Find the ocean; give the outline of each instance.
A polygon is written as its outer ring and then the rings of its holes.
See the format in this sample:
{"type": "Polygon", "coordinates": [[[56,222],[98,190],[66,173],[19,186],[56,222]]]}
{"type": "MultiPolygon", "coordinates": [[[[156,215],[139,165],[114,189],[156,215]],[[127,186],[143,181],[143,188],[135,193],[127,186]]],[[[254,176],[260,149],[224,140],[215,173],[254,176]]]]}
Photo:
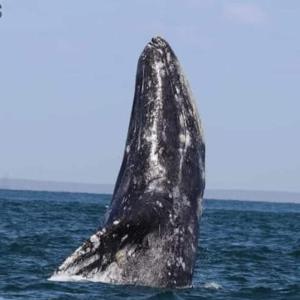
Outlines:
{"type": "Polygon", "coordinates": [[[274,203],[205,199],[203,203],[204,207],[200,228],[198,254],[192,288],[165,290],[146,287],[124,286],[87,282],[55,282],[47,280],[58,265],[90,236],[101,224],[103,217],[112,195],[57,192],[47,192],[0,190],[0,299],[162,299],[300,299],[300,204],[274,203]]]}

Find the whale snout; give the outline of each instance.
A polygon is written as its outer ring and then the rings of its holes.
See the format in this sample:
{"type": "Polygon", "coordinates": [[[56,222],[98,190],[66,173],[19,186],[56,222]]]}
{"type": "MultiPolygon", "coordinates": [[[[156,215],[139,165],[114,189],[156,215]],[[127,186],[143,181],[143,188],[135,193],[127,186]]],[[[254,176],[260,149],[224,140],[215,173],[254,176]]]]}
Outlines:
{"type": "Polygon", "coordinates": [[[147,44],[142,53],[139,60],[139,64],[141,65],[145,64],[146,65],[152,64],[156,62],[160,62],[164,64],[166,64],[167,60],[170,60],[170,58],[176,59],[174,54],[169,44],[161,37],[157,36],[158,37],[153,37],[149,43],[147,44]]]}
{"type": "Polygon", "coordinates": [[[152,46],[153,47],[164,49],[166,48],[170,48],[169,44],[161,37],[159,36],[157,36],[152,38],[148,45],[152,46]]]}

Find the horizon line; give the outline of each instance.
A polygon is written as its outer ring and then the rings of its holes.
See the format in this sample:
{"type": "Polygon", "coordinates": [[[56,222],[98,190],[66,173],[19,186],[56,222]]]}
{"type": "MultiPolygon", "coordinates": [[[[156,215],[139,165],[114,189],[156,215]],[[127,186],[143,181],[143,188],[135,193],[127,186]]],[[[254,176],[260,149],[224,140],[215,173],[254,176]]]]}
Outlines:
{"type": "MultiPolygon", "coordinates": [[[[95,186],[109,186],[114,187],[116,183],[106,183],[92,182],[80,181],[82,182],[77,181],[73,181],[63,180],[64,181],[49,179],[44,179],[22,178],[5,176],[1,176],[3,177],[0,177],[0,187],[3,181],[24,181],[40,183],[62,184],[86,185],[95,186]]],[[[300,194],[300,189],[299,191],[287,190],[282,190],[260,189],[256,189],[237,187],[208,187],[204,189],[206,190],[213,191],[231,191],[252,192],[273,193],[274,193],[300,194]]]]}
{"type": "MultiPolygon", "coordinates": [[[[50,192],[61,192],[80,193],[103,194],[107,194],[112,195],[114,188],[114,184],[106,183],[93,183],[64,181],[46,180],[27,179],[2,177],[0,180],[0,189],[7,190],[39,191],[50,192]]],[[[290,191],[279,191],[246,189],[236,188],[206,188],[203,198],[209,199],[230,200],[255,201],[272,202],[276,203],[280,202],[285,203],[300,203],[300,192],[290,191]]]]}

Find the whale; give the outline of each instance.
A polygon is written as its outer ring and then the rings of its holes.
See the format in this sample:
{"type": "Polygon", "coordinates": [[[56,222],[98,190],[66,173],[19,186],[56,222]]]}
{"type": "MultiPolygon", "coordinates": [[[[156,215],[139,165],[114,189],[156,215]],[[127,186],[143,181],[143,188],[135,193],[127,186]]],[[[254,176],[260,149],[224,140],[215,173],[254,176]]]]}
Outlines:
{"type": "Polygon", "coordinates": [[[144,48],[138,60],[134,97],[124,154],[110,204],[102,226],[59,266],[50,279],[55,280],[85,280],[117,284],[136,285],[167,288],[191,286],[197,252],[199,225],[202,209],[202,202],[205,185],[205,147],[203,129],[191,90],[177,58],[167,41],[160,37],[154,37],[144,48]]]}

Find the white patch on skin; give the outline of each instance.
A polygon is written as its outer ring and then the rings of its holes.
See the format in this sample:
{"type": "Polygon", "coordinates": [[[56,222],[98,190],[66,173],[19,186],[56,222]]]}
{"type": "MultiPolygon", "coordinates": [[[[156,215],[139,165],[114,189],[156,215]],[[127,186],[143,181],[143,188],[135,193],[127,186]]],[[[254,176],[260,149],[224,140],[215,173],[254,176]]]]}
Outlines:
{"type": "MultiPolygon", "coordinates": [[[[159,141],[160,137],[158,131],[159,121],[161,114],[163,110],[162,91],[162,79],[165,75],[164,68],[164,63],[161,61],[156,61],[153,65],[154,71],[157,80],[156,87],[156,93],[152,101],[156,102],[154,106],[150,113],[151,114],[149,120],[150,124],[148,131],[144,134],[143,138],[148,142],[150,150],[150,154],[148,160],[151,167],[151,176],[150,180],[153,178],[166,178],[166,170],[160,162],[160,155],[162,150],[159,146],[159,141]]],[[[147,191],[158,190],[162,190],[161,184],[161,180],[153,180],[148,186],[147,191]]]]}
{"type": "Polygon", "coordinates": [[[181,143],[185,143],[186,139],[186,136],[185,135],[181,133],[179,136],[179,139],[181,143]]]}
{"type": "Polygon", "coordinates": [[[167,52],[167,53],[166,57],[168,62],[172,61],[171,60],[171,56],[170,52],[167,52]]]}
{"type": "Polygon", "coordinates": [[[186,195],[183,195],[182,199],[183,201],[183,205],[190,207],[190,202],[187,197],[186,195]]]}
{"type": "Polygon", "coordinates": [[[123,238],[122,236],[121,242],[122,242],[128,238],[128,234],[126,234],[123,238]]]}
{"type": "Polygon", "coordinates": [[[162,139],[165,143],[167,139],[166,137],[165,128],[162,132],[162,139]]]}
{"type": "Polygon", "coordinates": [[[90,237],[90,241],[93,245],[93,248],[97,248],[100,244],[100,240],[98,236],[95,234],[90,237]]]}
{"type": "Polygon", "coordinates": [[[161,208],[163,208],[163,206],[161,202],[160,201],[156,201],[156,204],[161,208]]]}
{"type": "Polygon", "coordinates": [[[185,121],[182,115],[182,113],[179,117],[180,126],[183,127],[185,126],[185,121]]]}
{"type": "Polygon", "coordinates": [[[132,248],[128,251],[127,255],[128,253],[128,256],[131,256],[129,257],[133,256],[135,249],[136,248],[132,248]]]}
{"type": "Polygon", "coordinates": [[[162,56],[164,54],[162,49],[161,48],[157,48],[157,50],[162,56]]]}
{"type": "Polygon", "coordinates": [[[172,194],[173,192],[173,198],[178,198],[180,195],[179,187],[178,186],[174,186],[176,187],[173,187],[172,194]]]}
{"type": "Polygon", "coordinates": [[[144,87],[144,71],[145,67],[143,64],[142,71],[143,75],[142,76],[142,82],[141,89],[141,93],[143,93],[144,87]]]}
{"type": "Polygon", "coordinates": [[[174,225],[174,221],[173,217],[175,217],[171,214],[169,214],[169,219],[171,224],[174,225]]]}
{"type": "Polygon", "coordinates": [[[113,262],[108,266],[104,272],[98,273],[94,275],[92,279],[97,282],[114,283],[121,283],[123,282],[122,273],[122,268],[121,270],[116,262],[113,262]]]}
{"type": "Polygon", "coordinates": [[[74,254],[70,256],[65,260],[61,266],[59,266],[58,270],[63,270],[65,269],[74,262],[76,258],[80,255],[79,250],[80,249],[77,249],[74,254]],[[77,254],[79,255],[76,255],[77,254]]]}
{"type": "Polygon", "coordinates": [[[65,275],[77,273],[79,270],[91,264],[97,260],[99,259],[99,255],[96,254],[87,259],[85,259],[81,262],[77,262],[73,267],[73,263],[78,260],[78,258],[86,253],[87,253],[93,249],[94,249],[100,245],[100,240],[96,233],[90,237],[90,241],[93,245],[92,249],[88,246],[84,251],[83,247],[87,244],[86,243],[82,246],[77,249],[76,250],[72,255],[68,257],[53,275],[50,279],[56,280],[54,278],[57,276],[67,274],[65,275]]]}
{"type": "Polygon", "coordinates": [[[156,192],[158,191],[163,192],[164,190],[164,186],[162,186],[159,180],[155,180],[151,182],[150,183],[147,188],[148,193],[149,192],[152,191],[156,191],[156,192]]]}
{"type": "Polygon", "coordinates": [[[186,134],[185,139],[186,147],[192,146],[191,145],[191,137],[189,131],[187,131],[186,134]]]}
{"type": "MultiPolygon", "coordinates": [[[[122,273],[123,272],[116,262],[113,262],[107,267],[105,271],[98,273],[93,273],[86,275],[88,276],[76,275],[71,275],[71,273],[65,272],[61,272],[55,273],[47,280],[52,281],[89,281],[93,282],[114,283],[121,283],[123,282],[122,273]]],[[[88,262],[92,264],[92,260],[88,262]]],[[[94,256],[98,259],[100,257],[94,256]]]]}
{"type": "Polygon", "coordinates": [[[185,263],[186,262],[184,262],[182,257],[181,257],[177,258],[178,267],[179,266],[181,266],[184,271],[186,266],[185,263]]]}
{"type": "Polygon", "coordinates": [[[123,265],[126,260],[126,252],[123,250],[119,250],[116,254],[115,256],[118,266],[123,265]]]}
{"type": "Polygon", "coordinates": [[[89,258],[84,260],[82,264],[80,264],[80,269],[82,269],[84,267],[88,266],[98,260],[101,257],[97,254],[95,254],[89,258]]]}
{"type": "Polygon", "coordinates": [[[98,238],[96,234],[93,234],[90,238],[91,243],[95,243],[98,242],[99,239],[98,238]]]}
{"type": "Polygon", "coordinates": [[[113,223],[113,225],[118,225],[120,222],[120,220],[115,220],[113,223]]]}
{"type": "Polygon", "coordinates": [[[129,144],[126,148],[126,153],[129,153],[130,151],[130,146],[129,144]]]}

